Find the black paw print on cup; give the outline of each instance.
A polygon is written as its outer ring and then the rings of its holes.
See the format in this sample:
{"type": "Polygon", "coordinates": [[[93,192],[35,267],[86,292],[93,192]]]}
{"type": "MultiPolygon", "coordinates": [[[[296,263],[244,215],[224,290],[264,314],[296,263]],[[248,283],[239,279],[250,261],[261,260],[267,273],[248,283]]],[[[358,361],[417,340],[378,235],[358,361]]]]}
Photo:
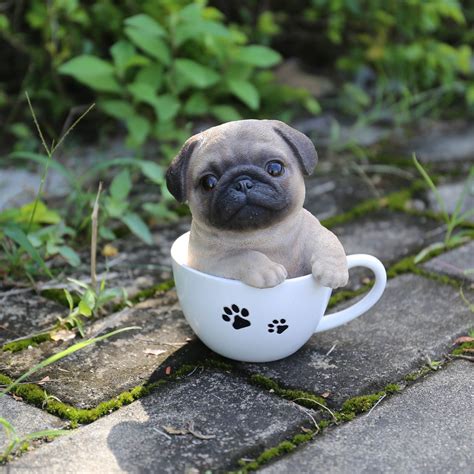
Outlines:
{"type": "Polygon", "coordinates": [[[268,332],[273,333],[276,331],[277,334],[282,334],[289,327],[286,323],[286,319],[282,319],[278,320],[276,319],[272,321],[274,322],[268,324],[268,332]]]}
{"type": "Polygon", "coordinates": [[[232,324],[233,328],[237,330],[242,329],[251,325],[251,322],[247,319],[243,319],[249,317],[250,313],[249,313],[248,309],[244,308],[240,309],[236,304],[232,304],[231,307],[227,307],[227,306],[223,308],[224,314],[222,314],[223,320],[227,322],[233,321],[232,324]]]}

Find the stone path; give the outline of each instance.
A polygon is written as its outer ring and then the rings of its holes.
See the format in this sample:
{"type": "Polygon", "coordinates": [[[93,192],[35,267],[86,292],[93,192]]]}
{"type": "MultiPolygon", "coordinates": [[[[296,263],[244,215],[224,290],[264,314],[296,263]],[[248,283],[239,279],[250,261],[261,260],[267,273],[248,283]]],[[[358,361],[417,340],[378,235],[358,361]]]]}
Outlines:
{"type": "MultiPolygon", "coordinates": [[[[190,225],[186,219],[165,229],[155,229],[153,248],[144,247],[134,238],[126,238],[114,244],[120,251],[111,269],[113,284],[133,289],[135,305],[86,322],[87,337],[128,326],[140,327],[89,347],[43,369],[15,391],[15,397],[0,397],[0,416],[10,420],[21,436],[35,430],[68,427],[71,432],[50,442],[37,442],[0,469],[11,473],[174,472],[190,473],[262,470],[272,472],[317,472],[322,465],[327,472],[469,472],[472,466],[472,440],[474,436],[472,413],[472,363],[450,355],[459,336],[465,336],[473,329],[474,275],[474,249],[472,240],[415,266],[412,258],[427,245],[443,239],[445,230],[432,213],[438,211],[428,193],[413,189],[409,179],[376,179],[376,193],[359,177],[334,174],[334,170],[308,181],[307,208],[328,222],[349,253],[371,253],[381,259],[389,271],[388,287],[379,303],[364,316],[338,329],[314,335],[302,349],[288,359],[266,364],[237,363],[219,358],[198,341],[184,320],[174,289],[162,291],[156,286],[170,277],[169,249],[173,240],[190,225]],[[403,203],[390,197],[397,191],[404,192],[403,203]]],[[[14,293],[0,289],[0,344],[47,329],[66,311],[61,304],[33,293],[14,293]]],[[[43,359],[76,343],[72,341],[32,340],[18,351],[0,350],[0,384],[5,384],[43,359]]],[[[371,275],[355,270],[345,291],[334,293],[329,313],[353,304],[371,281],[371,275]]],[[[455,159],[467,167],[474,162],[474,149],[468,153],[469,139],[455,159]]],[[[442,176],[446,186],[462,187],[462,179],[455,173],[442,176]]],[[[442,157],[426,152],[422,158],[438,165],[442,157]]],[[[87,276],[87,266],[79,269],[77,277],[87,276]]],[[[0,431],[0,448],[6,444],[5,434],[0,431]]],[[[472,359],[472,350],[460,355],[472,359]]]]}
{"type": "Polygon", "coordinates": [[[351,474],[355,472],[373,473],[388,472],[418,473],[422,472],[439,473],[472,472],[474,421],[474,380],[469,362],[459,361],[429,377],[424,381],[406,389],[404,393],[395,396],[371,413],[343,426],[329,429],[320,439],[262,471],[267,474],[295,472],[302,473],[315,473],[323,464],[325,473],[351,474]]]}

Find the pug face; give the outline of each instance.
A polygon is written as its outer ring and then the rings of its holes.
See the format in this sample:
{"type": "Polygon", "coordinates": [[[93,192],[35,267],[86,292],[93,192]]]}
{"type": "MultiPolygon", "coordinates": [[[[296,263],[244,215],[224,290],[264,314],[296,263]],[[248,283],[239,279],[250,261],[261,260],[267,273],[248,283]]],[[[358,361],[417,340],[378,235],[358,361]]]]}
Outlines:
{"type": "Polygon", "coordinates": [[[245,120],[228,123],[208,130],[189,139],[178,156],[173,161],[167,173],[167,181],[170,192],[181,201],[187,200],[194,219],[211,227],[224,230],[243,231],[269,227],[302,207],[305,193],[303,175],[310,172],[316,163],[317,156],[311,141],[305,136],[281,122],[265,120],[245,120]]]}

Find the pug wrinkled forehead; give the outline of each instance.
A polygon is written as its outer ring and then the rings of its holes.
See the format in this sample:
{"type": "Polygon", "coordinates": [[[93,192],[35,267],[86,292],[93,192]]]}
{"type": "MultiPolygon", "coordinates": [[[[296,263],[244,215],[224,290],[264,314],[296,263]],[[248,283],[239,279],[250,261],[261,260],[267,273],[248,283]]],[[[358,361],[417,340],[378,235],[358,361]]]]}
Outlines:
{"type": "Polygon", "coordinates": [[[272,120],[243,120],[227,123],[211,128],[188,139],[179,153],[172,162],[166,176],[169,191],[180,202],[188,201],[194,218],[199,217],[217,228],[237,230],[264,227],[283,218],[297,206],[302,204],[301,195],[304,201],[304,186],[301,176],[311,174],[317,162],[317,153],[311,140],[303,134],[280,121],[272,120]]]}

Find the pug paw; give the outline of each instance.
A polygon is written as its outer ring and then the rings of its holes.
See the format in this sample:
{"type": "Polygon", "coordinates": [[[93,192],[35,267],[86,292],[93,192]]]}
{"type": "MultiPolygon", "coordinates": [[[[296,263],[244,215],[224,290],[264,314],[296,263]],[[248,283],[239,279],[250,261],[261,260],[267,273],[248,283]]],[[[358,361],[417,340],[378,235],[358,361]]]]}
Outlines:
{"type": "Polygon", "coordinates": [[[287,277],[287,270],[283,265],[269,261],[263,265],[254,267],[241,277],[241,281],[250,286],[258,288],[270,288],[276,286],[284,281],[287,277]]]}
{"type": "Polygon", "coordinates": [[[349,277],[347,265],[335,265],[334,262],[323,262],[319,261],[314,263],[312,267],[312,273],[317,283],[323,286],[332,288],[333,289],[347,285],[349,277]]]}

